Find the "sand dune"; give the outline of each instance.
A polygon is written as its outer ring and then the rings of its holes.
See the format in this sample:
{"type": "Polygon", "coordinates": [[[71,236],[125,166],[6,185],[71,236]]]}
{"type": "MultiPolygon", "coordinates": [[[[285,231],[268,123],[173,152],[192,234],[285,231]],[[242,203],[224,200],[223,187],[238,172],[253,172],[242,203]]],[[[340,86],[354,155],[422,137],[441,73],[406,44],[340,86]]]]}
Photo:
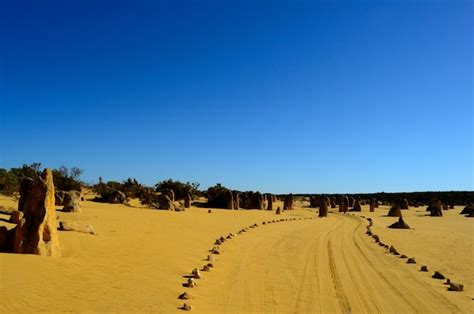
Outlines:
{"type": "MultiPolygon", "coordinates": [[[[251,210],[214,210],[210,215],[205,208],[192,208],[184,212],[170,212],[84,201],[82,205],[83,214],[57,212],[60,219],[92,224],[97,232],[96,236],[71,232],[59,232],[63,258],[51,258],[28,255],[0,254],[0,312],[58,311],[135,312],[177,312],[183,303],[177,296],[187,290],[192,296],[191,303],[196,312],[208,313],[223,312],[296,312],[302,313],[329,312],[472,312],[471,290],[473,274],[469,266],[472,261],[472,220],[456,216],[458,208],[442,218],[417,217],[418,212],[411,210],[407,216],[407,223],[416,230],[393,230],[385,227],[395,219],[382,217],[383,210],[370,214],[375,220],[374,229],[386,243],[393,243],[403,253],[417,258],[418,264],[408,265],[404,260],[389,254],[364,234],[367,221],[357,217],[335,214],[323,219],[300,220],[261,225],[262,221],[284,218],[315,217],[314,210],[302,208],[277,216],[274,212],[251,210]],[[192,269],[203,266],[216,238],[255,223],[260,225],[221,245],[222,251],[210,272],[202,272],[203,279],[198,280],[199,286],[191,289],[182,286],[192,269]],[[430,269],[443,271],[455,280],[466,284],[466,292],[448,292],[445,285],[418,271],[420,264],[429,265],[430,269]],[[441,223],[432,219],[444,219],[441,223]]],[[[0,203],[13,202],[1,197],[0,203]]],[[[370,216],[366,211],[358,214],[370,216]]]]}

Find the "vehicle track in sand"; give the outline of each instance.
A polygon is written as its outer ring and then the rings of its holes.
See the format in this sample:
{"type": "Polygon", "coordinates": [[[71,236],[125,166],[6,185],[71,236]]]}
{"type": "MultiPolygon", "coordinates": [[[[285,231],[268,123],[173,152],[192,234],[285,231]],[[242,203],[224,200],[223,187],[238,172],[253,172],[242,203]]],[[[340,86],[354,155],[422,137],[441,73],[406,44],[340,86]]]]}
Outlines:
{"type": "Polygon", "coordinates": [[[400,261],[398,257],[388,254],[380,247],[371,243],[372,239],[364,236],[365,222],[361,219],[349,215],[331,214],[326,219],[300,220],[262,226],[246,233],[223,245],[224,251],[212,272],[207,273],[200,286],[193,291],[195,311],[211,313],[275,312],[296,313],[363,313],[398,312],[410,313],[460,312],[459,308],[432,287],[415,277],[413,267],[400,261]]]}

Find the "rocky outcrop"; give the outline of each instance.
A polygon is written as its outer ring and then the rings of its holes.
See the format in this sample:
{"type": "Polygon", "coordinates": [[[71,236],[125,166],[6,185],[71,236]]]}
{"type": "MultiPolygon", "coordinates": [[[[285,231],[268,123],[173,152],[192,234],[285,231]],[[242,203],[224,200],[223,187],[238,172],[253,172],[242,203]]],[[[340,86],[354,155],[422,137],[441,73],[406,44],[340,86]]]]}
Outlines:
{"type": "Polygon", "coordinates": [[[356,200],[352,197],[347,198],[349,199],[349,203],[348,205],[351,209],[354,205],[355,201],[356,200]]]}
{"type": "Polygon", "coordinates": [[[467,215],[471,216],[474,215],[474,204],[469,204],[459,213],[462,215],[467,215]]]}
{"type": "Polygon", "coordinates": [[[264,206],[264,199],[263,195],[259,192],[255,192],[249,191],[248,192],[244,192],[240,193],[239,201],[240,203],[240,207],[246,209],[257,209],[261,210],[265,209],[264,206]]]}
{"type": "Polygon", "coordinates": [[[234,208],[234,200],[232,191],[229,190],[227,193],[227,208],[233,210],[234,208]]]}
{"type": "Polygon", "coordinates": [[[267,210],[269,210],[269,211],[273,210],[273,197],[272,195],[268,195],[267,200],[267,210]]]}
{"type": "Polygon", "coordinates": [[[403,200],[402,198],[399,202],[400,208],[401,210],[405,210],[409,208],[408,200],[405,197],[403,200]]]}
{"type": "Polygon", "coordinates": [[[101,201],[106,203],[117,204],[124,204],[127,200],[126,194],[121,191],[115,190],[112,191],[107,192],[103,194],[102,193],[101,201]]]}
{"type": "Polygon", "coordinates": [[[50,169],[45,169],[42,174],[33,180],[31,184],[21,190],[22,194],[20,197],[22,200],[20,210],[24,213],[24,217],[16,227],[13,245],[13,252],[17,253],[36,254],[44,256],[60,256],[60,248],[56,224],[55,199],[55,192],[52,173],[50,169]]]}
{"type": "Polygon", "coordinates": [[[361,207],[359,198],[355,199],[354,200],[353,208],[349,211],[359,212],[361,211],[361,207]]]}
{"type": "Polygon", "coordinates": [[[234,210],[238,210],[240,207],[240,193],[237,191],[232,191],[233,204],[233,208],[234,210]]]}
{"type": "Polygon", "coordinates": [[[82,211],[80,205],[81,196],[79,191],[66,191],[68,192],[63,192],[63,203],[64,207],[63,208],[63,212],[69,212],[82,213],[82,211]]]}
{"type": "Polygon", "coordinates": [[[430,216],[437,217],[441,217],[443,216],[442,211],[442,205],[441,201],[437,200],[435,200],[431,202],[426,211],[428,211],[430,212],[430,216]]]}
{"type": "Polygon", "coordinates": [[[341,201],[340,199],[339,212],[347,213],[349,206],[349,198],[346,196],[342,196],[341,201]]]}
{"type": "Polygon", "coordinates": [[[390,209],[387,215],[391,217],[401,217],[401,212],[399,204],[394,204],[390,209]]]}
{"type": "Polygon", "coordinates": [[[291,194],[285,196],[284,201],[283,210],[293,210],[293,195],[291,194]]]}
{"type": "Polygon", "coordinates": [[[319,217],[326,217],[328,213],[328,201],[329,203],[327,196],[323,195],[322,194],[319,200],[319,217]]]}
{"type": "Polygon", "coordinates": [[[309,199],[311,209],[312,208],[317,208],[319,205],[319,198],[316,196],[311,195],[309,199]]]}
{"type": "Polygon", "coordinates": [[[336,208],[337,206],[335,197],[331,197],[329,198],[330,202],[330,207],[332,208],[336,208]]]}
{"type": "Polygon", "coordinates": [[[208,202],[208,206],[213,208],[234,209],[238,209],[236,202],[239,203],[235,199],[239,197],[234,198],[234,193],[230,190],[218,184],[217,186],[209,188],[207,191],[208,202]]]}
{"type": "Polygon", "coordinates": [[[378,203],[377,199],[373,198],[371,200],[370,198],[369,205],[369,211],[371,212],[375,212],[375,209],[378,208],[378,203]]]}

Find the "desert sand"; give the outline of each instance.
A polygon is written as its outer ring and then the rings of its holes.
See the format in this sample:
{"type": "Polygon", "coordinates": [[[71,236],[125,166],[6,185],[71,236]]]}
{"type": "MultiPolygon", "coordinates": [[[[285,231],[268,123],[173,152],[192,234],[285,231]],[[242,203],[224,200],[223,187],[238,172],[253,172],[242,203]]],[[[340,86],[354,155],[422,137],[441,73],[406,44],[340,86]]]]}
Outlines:
{"type": "MultiPolygon", "coordinates": [[[[192,296],[186,303],[193,305],[193,312],[206,313],[232,312],[327,313],[351,312],[356,313],[422,313],[473,312],[474,274],[471,267],[473,259],[473,220],[458,214],[462,207],[443,212],[445,217],[425,217],[425,207],[403,211],[405,220],[413,230],[394,230],[386,227],[397,219],[384,216],[389,208],[381,206],[372,214],[365,205],[361,212],[348,215],[336,213],[337,209],[331,209],[328,218],[316,218],[315,210],[297,204],[296,209],[277,215],[273,212],[254,210],[222,210],[193,207],[183,212],[152,210],[132,202],[132,206],[105,204],[85,200],[82,204],[83,214],[57,212],[59,219],[90,224],[95,228],[97,235],[68,232],[59,232],[62,258],[0,253],[0,312],[158,312],[162,313],[179,312],[184,302],[177,297],[186,290],[192,296]],[[216,238],[234,233],[255,223],[259,225],[221,244],[221,251],[209,272],[201,272],[203,277],[195,288],[182,287],[192,270],[203,266],[216,238]],[[400,253],[416,258],[417,264],[407,264],[405,259],[390,254],[365,235],[367,220],[359,216],[371,217],[374,221],[373,232],[379,235],[384,243],[394,245],[400,253]],[[464,292],[451,292],[443,282],[430,277],[436,269],[452,280],[466,285],[464,292]],[[418,271],[421,265],[428,265],[430,272],[418,271]],[[276,219],[289,220],[276,223],[261,224],[276,219]]],[[[16,208],[16,200],[0,196],[0,206],[16,208]]],[[[8,215],[0,215],[0,225],[14,227],[7,222],[8,215]]]]}

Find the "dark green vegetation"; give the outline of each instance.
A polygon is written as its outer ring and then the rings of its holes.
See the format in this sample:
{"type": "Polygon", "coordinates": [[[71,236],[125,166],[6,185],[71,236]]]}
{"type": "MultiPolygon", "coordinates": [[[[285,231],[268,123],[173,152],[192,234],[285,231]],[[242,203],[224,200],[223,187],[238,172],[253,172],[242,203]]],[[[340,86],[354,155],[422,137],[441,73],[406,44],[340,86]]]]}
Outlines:
{"type": "Polygon", "coordinates": [[[158,182],[155,186],[155,192],[161,192],[167,190],[172,190],[175,195],[175,200],[180,200],[184,199],[187,194],[189,193],[194,197],[202,195],[199,191],[199,183],[192,183],[188,182],[184,183],[177,180],[167,179],[169,180],[165,180],[158,182]]]}
{"type": "MultiPolygon", "coordinates": [[[[145,186],[132,177],[121,182],[111,181],[105,182],[99,177],[99,183],[89,186],[101,196],[96,200],[103,201],[114,199],[123,199],[123,195],[127,198],[139,198],[143,204],[149,204],[156,201],[157,192],[172,190],[175,196],[175,200],[183,200],[189,192],[193,198],[205,195],[209,200],[208,206],[219,208],[228,208],[232,200],[233,207],[246,207],[244,202],[239,206],[238,200],[252,192],[241,192],[229,189],[219,183],[203,192],[199,190],[199,183],[182,182],[178,180],[169,179],[158,182],[153,188],[145,186]]],[[[406,200],[410,206],[424,206],[437,199],[447,205],[465,205],[474,203],[474,191],[457,191],[435,192],[429,191],[427,192],[374,193],[356,194],[348,194],[349,197],[364,201],[376,199],[382,204],[391,205],[406,200]]],[[[19,191],[20,181],[26,177],[34,178],[41,169],[41,163],[34,163],[17,168],[6,169],[0,168],[0,194],[11,195],[19,191]]],[[[75,167],[69,168],[62,166],[57,169],[53,169],[53,177],[56,190],[66,191],[73,190],[80,191],[82,187],[87,185],[79,179],[84,170],[75,167]]],[[[325,194],[330,198],[336,201],[340,199],[341,194],[325,194]]],[[[310,197],[316,194],[294,194],[295,197],[310,197]]],[[[279,195],[280,200],[286,195],[279,195]]]]}
{"type": "MultiPolygon", "coordinates": [[[[20,183],[21,180],[26,177],[33,178],[37,176],[40,172],[41,167],[41,163],[34,163],[29,165],[25,164],[19,168],[12,168],[8,170],[6,169],[0,168],[0,193],[7,195],[11,195],[19,191],[20,183]]],[[[60,168],[52,170],[53,174],[53,178],[56,190],[61,190],[65,191],[76,190],[80,191],[83,184],[80,180],[83,170],[76,167],[68,168],[62,165],[60,168]]]]}

